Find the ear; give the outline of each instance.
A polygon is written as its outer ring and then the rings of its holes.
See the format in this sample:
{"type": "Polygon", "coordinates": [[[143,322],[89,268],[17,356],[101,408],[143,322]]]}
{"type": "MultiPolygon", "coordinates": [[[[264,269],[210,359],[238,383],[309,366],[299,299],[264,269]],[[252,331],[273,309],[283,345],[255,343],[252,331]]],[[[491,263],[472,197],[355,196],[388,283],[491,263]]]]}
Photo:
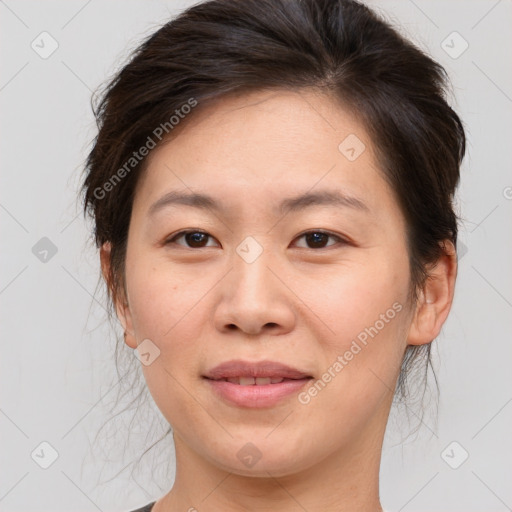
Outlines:
{"type": "Polygon", "coordinates": [[[111,265],[111,246],[110,242],[105,242],[100,249],[100,258],[102,274],[108,288],[110,297],[114,304],[117,316],[125,333],[124,336],[125,343],[131,348],[135,349],[137,345],[133,329],[132,318],[127,299],[123,290],[117,290],[114,282],[111,265]]]}
{"type": "Polygon", "coordinates": [[[443,253],[439,260],[429,268],[429,275],[419,295],[413,320],[408,335],[408,345],[421,345],[430,343],[438,336],[451,308],[454,294],[455,280],[457,272],[457,261],[455,247],[451,241],[445,240],[442,245],[443,253]]]}

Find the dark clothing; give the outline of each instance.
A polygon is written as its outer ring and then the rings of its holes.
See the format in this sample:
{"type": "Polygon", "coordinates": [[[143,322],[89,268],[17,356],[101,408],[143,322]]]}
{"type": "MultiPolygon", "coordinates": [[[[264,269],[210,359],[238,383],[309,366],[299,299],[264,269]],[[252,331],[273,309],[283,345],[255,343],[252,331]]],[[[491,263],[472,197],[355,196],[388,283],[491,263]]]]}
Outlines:
{"type": "Polygon", "coordinates": [[[145,506],[132,511],[130,512],[151,512],[152,509],[155,502],[151,502],[145,506]]]}

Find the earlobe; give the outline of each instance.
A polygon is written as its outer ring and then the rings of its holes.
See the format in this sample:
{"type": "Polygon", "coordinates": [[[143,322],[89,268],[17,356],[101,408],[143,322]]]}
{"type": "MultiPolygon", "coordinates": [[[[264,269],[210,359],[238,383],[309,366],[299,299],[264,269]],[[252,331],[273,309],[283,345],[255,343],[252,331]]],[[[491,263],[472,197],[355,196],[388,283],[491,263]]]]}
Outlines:
{"type": "Polygon", "coordinates": [[[109,291],[109,295],[114,305],[118,319],[124,332],[124,341],[129,347],[135,349],[137,345],[132,325],[131,315],[128,303],[123,292],[115,289],[113,278],[111,271],[111,246],[110,242],[105,242],[100,249],[101,271],[109,291]]]}
{"type": "Polygon", "coordinates": [[[124,342],[131,348],[133,349],[137,348],[137,344],[132,325],[131,313],[128,305],[125,301],[120,299],[115,301],[115,306],[117,315],[123,329],[124,342]]]}
{"type": "Polygon", "coordinates": [[[411,345],[420,345],[427,344],[434,340],[439,334],[451,308],[454,292],[457,264],[455,248],[451,241],[447,240],[443,244],[443,253],[437,262],[429,268],[429,274],[419,295],[413,320],[409,332],[407,343],[411,345]]]}

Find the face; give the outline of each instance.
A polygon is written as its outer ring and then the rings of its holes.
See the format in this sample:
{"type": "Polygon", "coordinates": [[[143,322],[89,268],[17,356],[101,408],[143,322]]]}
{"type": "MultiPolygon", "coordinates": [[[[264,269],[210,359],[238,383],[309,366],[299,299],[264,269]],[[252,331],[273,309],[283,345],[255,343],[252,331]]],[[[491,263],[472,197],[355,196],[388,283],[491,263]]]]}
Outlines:
{"type": "Polygon", "coordinates": [[[376,160],[370,138],[356,118],[325,95],[313,92],[260,92],[226,98],[193,113],[177,136],[151,153],[146,170],[138,184],[129,228],[125,272],[127,306],[117,309],[128,332],[127,342],[133,349],[144,340],[149,364],[142,367],[153,398],[173,429],[178,449],[236,474],[288,475],[365,445],[383,430],[413,316],[406,300],[411,286],[404,218],[376,160]],[[235,361],[226,371],[213,371],[218,365],[235,361]],[[280,365],[296,370],[289,374],[280,365]]]}

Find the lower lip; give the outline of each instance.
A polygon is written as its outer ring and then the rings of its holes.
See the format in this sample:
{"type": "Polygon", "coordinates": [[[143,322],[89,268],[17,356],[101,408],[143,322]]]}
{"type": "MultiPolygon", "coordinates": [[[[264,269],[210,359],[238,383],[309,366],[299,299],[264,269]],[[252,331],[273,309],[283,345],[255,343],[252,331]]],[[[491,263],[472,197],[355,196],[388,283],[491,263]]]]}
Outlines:
{"type": "Polygon", "coordinates": [[[204,378],[217,394],[222,398],[240,407],[257,408],[271,407],[290,395],[295,394],[309,382],[312,378],[308,378],[293,380],[285,380],[280,383],[263,385],[252,385],[244,386],[226,381],[220,381],[204,378]]]}

